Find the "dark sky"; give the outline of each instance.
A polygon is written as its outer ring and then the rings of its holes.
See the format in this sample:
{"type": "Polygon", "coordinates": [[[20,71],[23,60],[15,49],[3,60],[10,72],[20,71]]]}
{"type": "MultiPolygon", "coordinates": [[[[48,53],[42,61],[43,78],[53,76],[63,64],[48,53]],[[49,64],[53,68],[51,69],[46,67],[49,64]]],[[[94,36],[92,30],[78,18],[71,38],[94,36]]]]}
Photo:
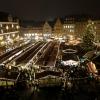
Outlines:
{"type": "Polygon", "coordinates": [[[0,0],[0,11],[5,11],[17,16],[21,18],[21,19],[30,20],[46,20],[51,19],[55,17],[67,15],[72,14],[89,14],[100,15],[100,0],[0,0]]]}

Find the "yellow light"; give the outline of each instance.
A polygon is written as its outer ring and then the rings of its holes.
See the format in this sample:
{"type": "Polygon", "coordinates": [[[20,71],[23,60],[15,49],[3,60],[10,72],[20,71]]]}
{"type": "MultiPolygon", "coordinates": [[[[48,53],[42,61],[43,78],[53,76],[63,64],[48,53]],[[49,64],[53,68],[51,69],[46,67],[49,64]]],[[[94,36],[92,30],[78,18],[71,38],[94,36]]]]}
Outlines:
{"type": "Polygon", "coordinates": [[[4,46],[5,44],[5,42],[3,40],[1,43],[1,46],[4,46]]]}
{"type": "Polygon", "coordinates": [[[0,36],[0,40],[3,40],[3,36],[0,36]]]}
{"type": "Polygon", "coordinates": [[[14,27],[13,23],[12,25],[12,29],[14,27]]]}
{"type": "Polygon", "coordinates": [[[1,33],[3,33],[3,29],[1,29],[1,33]]]}
{"type": "Polygon", "coordinates": [[[0,24],[0,27],[2,27],[2,24],[0,24]]]}
{"type": "Polygon", "coordinates": [[[37,36],[34,38],[37,40],[40,38],[37,36]]]}
{"type": "Polygon", "coordinates": [[[16,28],[19,29],[20,28],[17,24],[16,28]]]}
{"type": "Polygon", "coordinates": [[[9,28],[7,24],[6,28],[8,31],[9,28]]]}
{"type": "Polygon", "coordinates": [[[15,34],[12,34],[13,37],[15,37],[15,34]]]}

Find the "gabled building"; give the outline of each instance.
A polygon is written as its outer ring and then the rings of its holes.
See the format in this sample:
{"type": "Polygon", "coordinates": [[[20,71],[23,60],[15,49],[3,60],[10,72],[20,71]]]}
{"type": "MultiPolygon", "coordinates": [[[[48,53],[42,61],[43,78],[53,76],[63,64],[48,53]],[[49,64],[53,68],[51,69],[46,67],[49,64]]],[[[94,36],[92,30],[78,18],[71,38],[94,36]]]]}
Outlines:
{"type": "Polygon", "coordinates": [[[44,25],[43,26],[43,37],[46,38],[50,38],[52,35],[52,28],[47,21],[46,21],[44,25]]]}
{"type": "Polygon", "coordinates": [[[95,27],[95,30],[96,34],[95,32],[96,40],[100,40],[100,18],[96,18],[92,16],[86,15],[77,15],[75,16],[68,16],[66,17],[63,25],[64,31],[64,37],[66,35],[70,35],[74,37],[78,37],[82,38],[83,34],[84,33],[89,20],[91,20],[95,27]]]}
{"type": "Polygon", "coordinates": [[[20,30],[18,29],[20,29],[19,22],[18,22],[14,20],[13,21],[13,17],[7,13],[1,12],[0,13],[0,47],[2,47],[6,46],[6,48],[10,48],[9,45],[14,45],[12,44],[16,41],[18,41],[19,35],[20,30]]]}
{"type": "Polygon", "coordinates": [[[38,40],[42,40],[43,38],[43,28],[44,22],[32,22],[34,23],[30,26],[25,27],[21,27],[21,32],[23,35],[24,39],[30,39],[28,40],[32,39],[31,40],[33,39],[38,40]]]}
{"type": "Polygon", "coordinates": [[[63,25],[64,35],[66,38],[70,37],[71,36],[75,36],[75,25],[76,27],[74,20],[74,18],[66,18],[63,25]]]}
{"type": "Polygon", "coordinates": [[[61,22],[60,18],[57,18],[56,22],[54,26],[54,28],[53,35],[57,37],[62,37],[63,35],[63,24],[61,22]]]}

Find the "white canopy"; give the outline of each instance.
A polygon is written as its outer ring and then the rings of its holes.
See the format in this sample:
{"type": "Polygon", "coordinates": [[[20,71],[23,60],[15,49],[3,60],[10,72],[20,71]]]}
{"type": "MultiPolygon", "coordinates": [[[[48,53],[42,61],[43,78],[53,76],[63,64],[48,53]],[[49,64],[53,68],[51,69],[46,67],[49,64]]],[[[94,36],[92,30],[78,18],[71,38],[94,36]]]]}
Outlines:
{"type": "Polygon", "coordinates": [[[62,61],[61,64],[63,64],[65,66],[69,65],[70,66],[78,66],[79,62],[80,61],[68,60],[66,61],[62,61]]]}

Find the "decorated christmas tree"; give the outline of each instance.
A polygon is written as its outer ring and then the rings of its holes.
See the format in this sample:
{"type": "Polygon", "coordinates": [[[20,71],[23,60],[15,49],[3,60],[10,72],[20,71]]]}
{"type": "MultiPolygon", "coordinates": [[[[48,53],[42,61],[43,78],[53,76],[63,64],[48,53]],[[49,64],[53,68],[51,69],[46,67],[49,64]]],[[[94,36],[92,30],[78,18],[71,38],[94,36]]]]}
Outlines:
{"type": "Polygon", "coordinates": [[[94,23],[92,21],[88,21],[88,24],[85,31],[83,35],[83,42],[82,46],[84,50],[89,51],[89,50],[93,50],[94,46],[95,36],[95,32],[94,23]]]}

